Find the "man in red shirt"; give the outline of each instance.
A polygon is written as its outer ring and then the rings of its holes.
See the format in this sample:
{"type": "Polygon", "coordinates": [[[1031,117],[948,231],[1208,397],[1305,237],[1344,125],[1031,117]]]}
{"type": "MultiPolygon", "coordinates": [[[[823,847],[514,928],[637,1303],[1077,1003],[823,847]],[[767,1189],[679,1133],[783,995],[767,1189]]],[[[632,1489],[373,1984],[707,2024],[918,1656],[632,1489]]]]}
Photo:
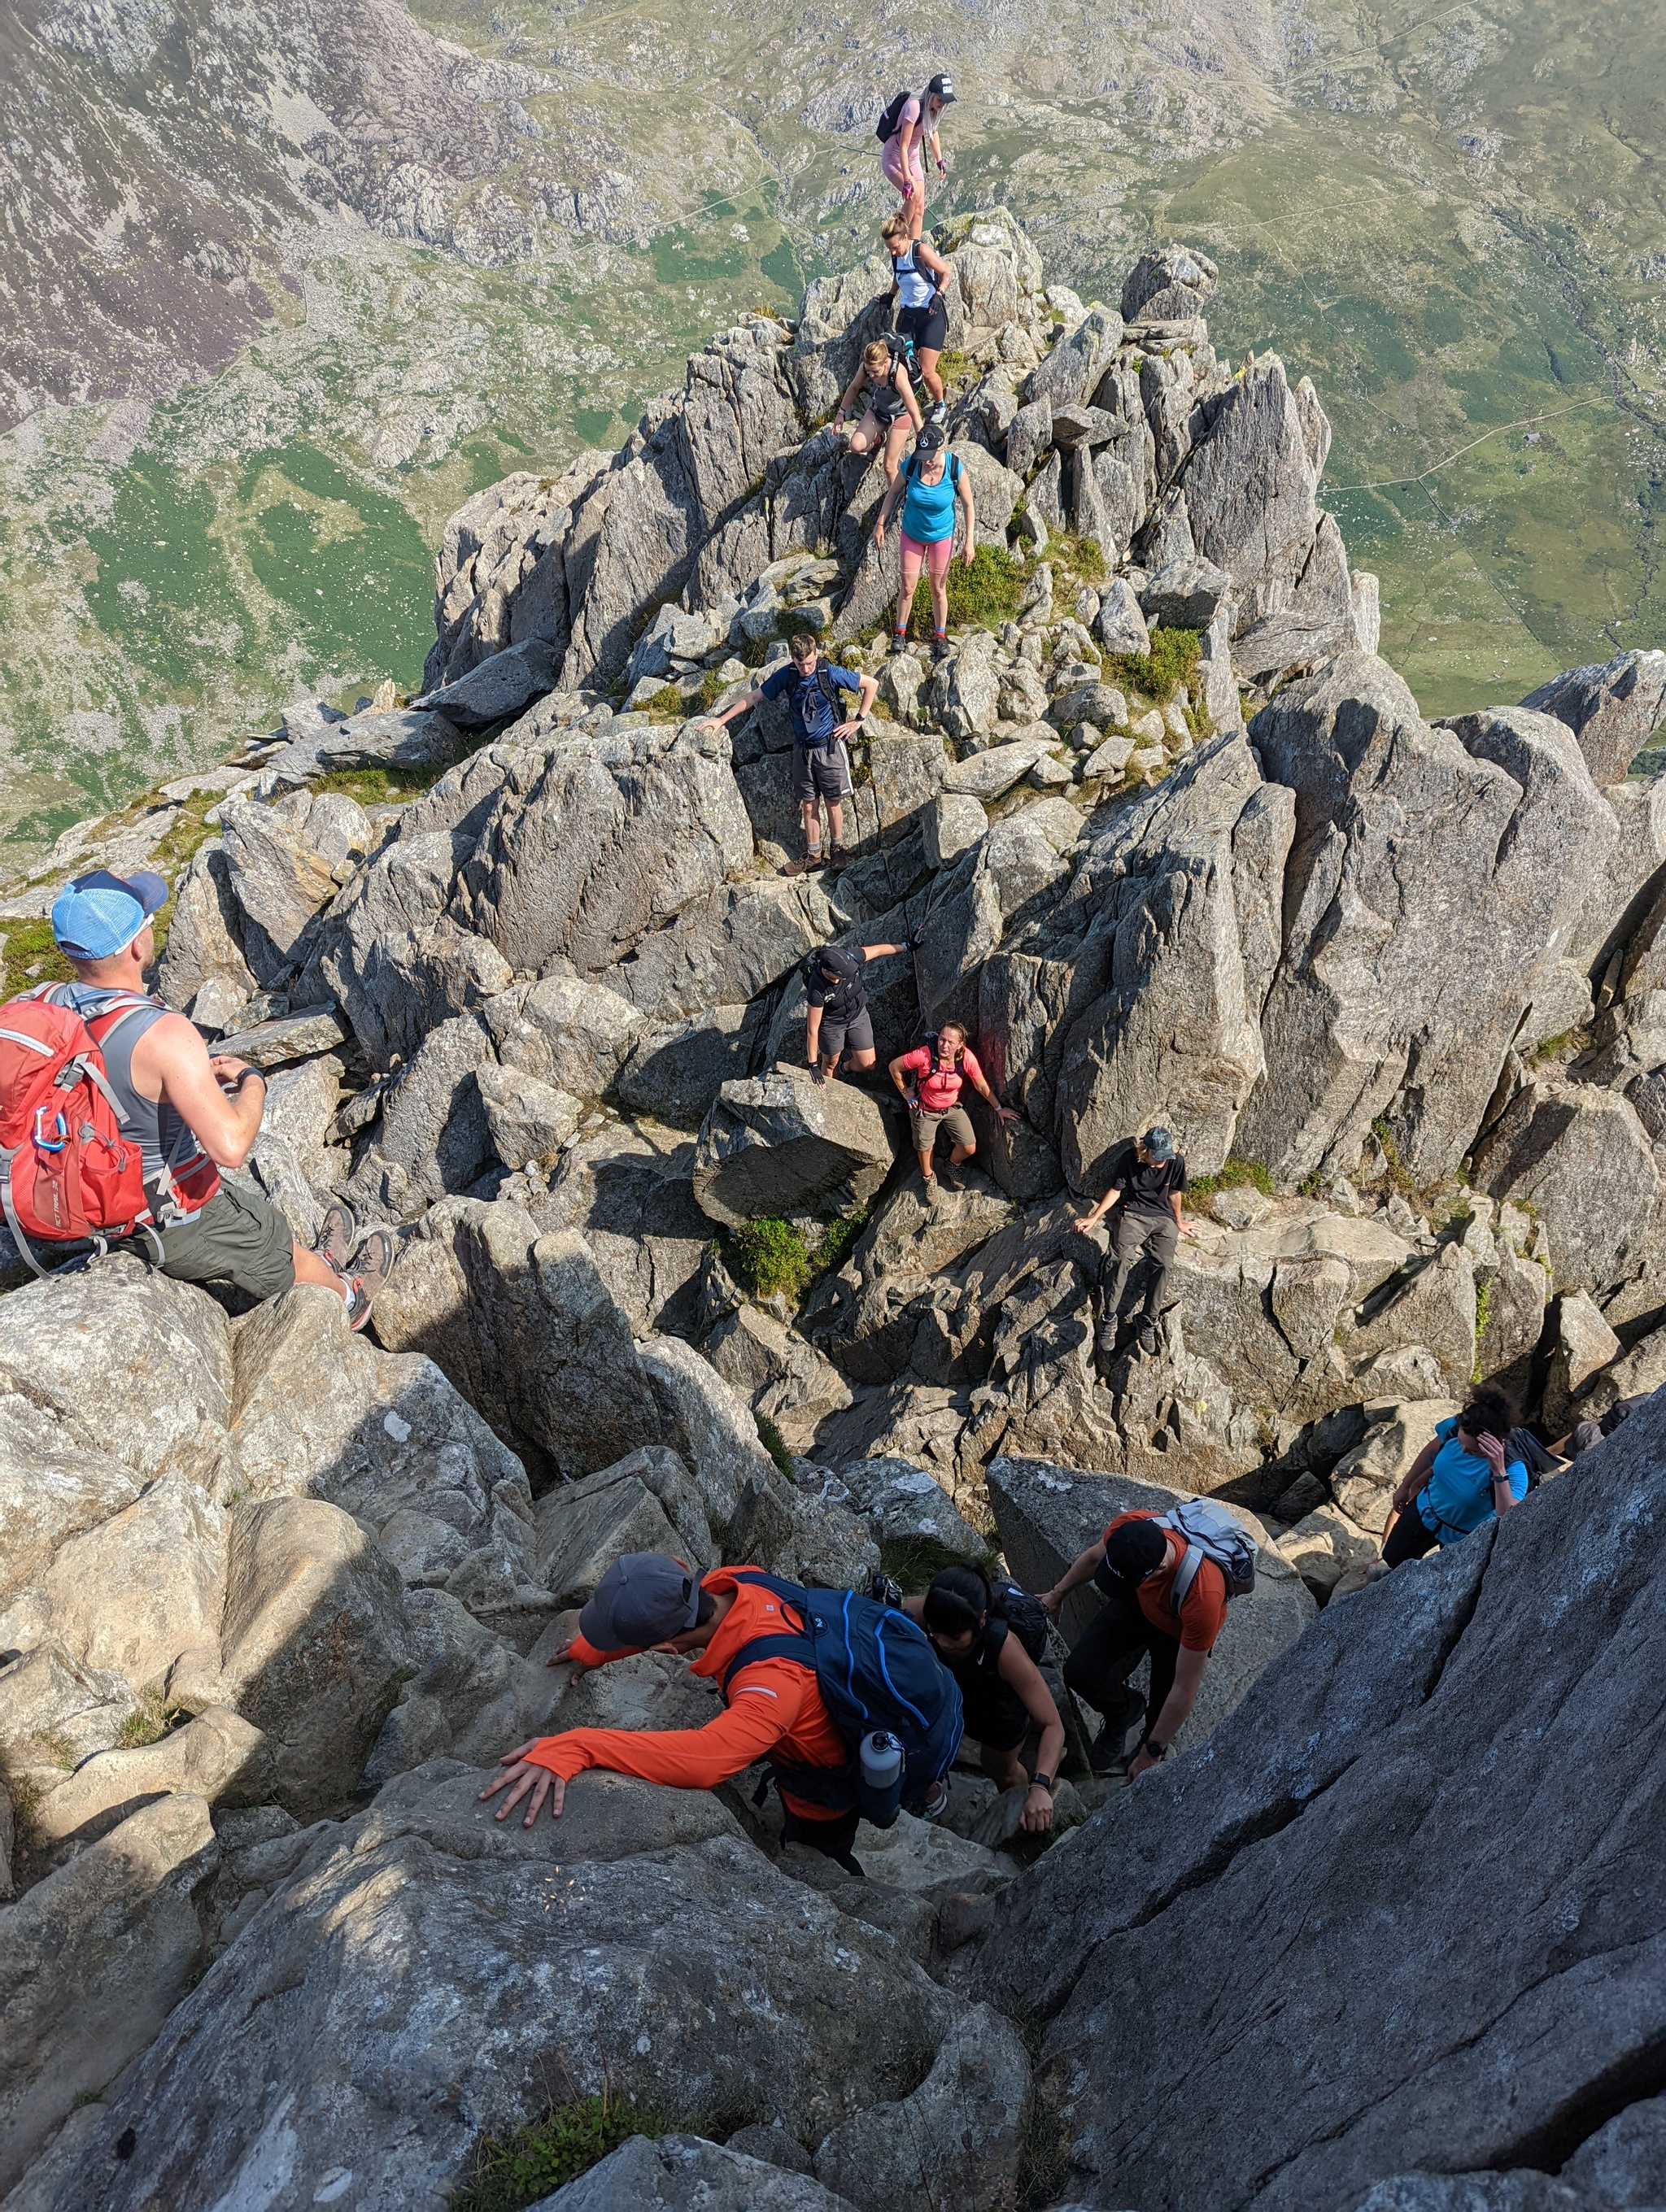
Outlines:
{"type": "Polygon", "coordinates": [[[1176,1735],[1193,1710],[1208,1657],[1225,1620],[1228,1594],[1222,1570],[1206,1556],[1199,1563],[1176,1614],[1171,1600],[1176,1577],[1189,1546],[1183,1534],[1159,1526],[1155,1512],[1135,1510],[1114,1517],[1100,1540],[1082,1553],[1052,1590],[1041,1595],[1040,1603],[1056,1622],[1068,1595],[1091,1581],[1108,1602],[1079,1638],[1063,1670],[1071,1692],[1104,1715],[1104,1724],[1089,1754],[1095,1772],[1116,1772],[1128,1726],[1141,1715],[1142,1701],[1127,1680],[1141,1656],[1150,1654],[1149,1695],[1144,1702],[1146,1732],[1127,1771],[1130,1781],[1166,1756],[1176,1735]]]}
{"type": "MultiPolygon", "coordinates": [[[[807,1641],[805,1661],[764,1657],[740,1668],[725,1686],[724,1676],[742,1649],[757,1638],[803,1631],[800,1617],[769,1590],[738,1579],[743,1570],[720,1568],[697,1580],[687,1563],[657,1553],[633,1553],[613,1563],[580,1615],[579,1634],[549,1662],[598,1667],[648,1648],[694,1656],[691,1673],[722,1685],[727,1710],[702,1729],[649,1731],[587,1728],[532,1741],[503,1755],[503,1771],[480,1794],[483,1799],[508,1788],[498,1820],[530,1794],[524,1825],[532,1826],[547,1800],[552,1819],[561,1816],[568,1780],[597,1766],[673,1787],[711,1789],[764,1759],[788,1766],[844,1769],[852,1757],[821,1696],[807,1641]]],[[[859,1814],[814,1803],[791,1790],[777,1775],[787,1840],[808,1844],[860,1875],[861,1868],[850,1855],[859,1814]]]]}
{"type": "Polygon", "coordinates": [[[1018,1115],[994,1098],[961,1024],[950,1020],[925,1044],[890,1061],[891,1078],[909,1104],[913,1142],[919,1160],[927,1204],[936,1205],[939,1190],[931,1162],[939,1129],[945,1127],[952,1141],[951,1160],[942,1181],[954,1190],[961,1188],[957,1170],[976,1151],[976,1138],[969,1115],[958,1103],[964,1083],[969,1081],[1004,1124],[1017,1121],[1018,1115]]]}

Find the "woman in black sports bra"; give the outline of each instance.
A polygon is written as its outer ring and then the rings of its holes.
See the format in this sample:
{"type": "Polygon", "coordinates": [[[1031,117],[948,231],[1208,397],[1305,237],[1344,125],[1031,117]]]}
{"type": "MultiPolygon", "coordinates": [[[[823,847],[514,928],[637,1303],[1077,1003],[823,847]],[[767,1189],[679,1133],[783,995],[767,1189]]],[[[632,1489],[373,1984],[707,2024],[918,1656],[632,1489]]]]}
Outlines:
{"type": "Polygon", "coordinates": [[[860,364],[841,400],[832,426],[835,434],[843,436],[845,419],[860,395],[865,409],[856,429],[848,435],[849,448],[855,454],[869,454],[883,447],[887,485],[896,483],[903,448],[911,428],[915,434],[923,427],[924,419],[903,354],[882,338],[866,345],[860,364]]]}

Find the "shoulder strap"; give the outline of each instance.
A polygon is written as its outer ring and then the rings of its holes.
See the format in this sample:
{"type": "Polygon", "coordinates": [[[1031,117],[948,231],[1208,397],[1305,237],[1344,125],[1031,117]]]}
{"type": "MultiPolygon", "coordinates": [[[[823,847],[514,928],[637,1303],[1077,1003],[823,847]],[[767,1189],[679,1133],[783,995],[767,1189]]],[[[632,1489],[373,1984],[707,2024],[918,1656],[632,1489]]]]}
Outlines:
{"type": "Polygon", "coordinates": [[[1184,1553],[1177,1568],[1170,1590],[1170,1603],[1171,1612],[1177,1620],[1202,1564],[1203,1554],[1195,1542],[1187,1536],[1184,1553]]]}
{"type": "Polygon", "coordinates": [[[948,457],[949,478],[952,485],[958,489],[963,466],[958,458],[951,452],[948,457]]]}
{"type": "Polygon", "coordinates": [[[818,689],[829,705],[837,709],[840,705],[838,690],[826,665],[818,660],[815,678],[818,689]]]}

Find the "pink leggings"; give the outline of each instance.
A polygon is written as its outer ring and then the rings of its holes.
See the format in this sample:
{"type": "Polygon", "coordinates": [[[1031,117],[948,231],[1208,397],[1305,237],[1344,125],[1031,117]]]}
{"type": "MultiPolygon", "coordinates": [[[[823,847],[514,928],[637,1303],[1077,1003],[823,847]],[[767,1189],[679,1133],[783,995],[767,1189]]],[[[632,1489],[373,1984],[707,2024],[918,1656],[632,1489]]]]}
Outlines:
{"type": "MultiPolygon", "coordinates": [[[[904,192],[909,179],[898,154],[897,141],[894,138],[887,141],[882,154],[882,173],[899,193],[904,192]]],[[[909,167],[916,190],[923,196],[925,179],[921,141],[917,137],[910,150],[911,159],[909,167]]]]}
{"type": "Polygon", "coordinates": [[[910,604],[923,564],[932,585],[940,584],[947,574],[953,552],[952,537],[922,544],[904,532],[900,533],[899,556],[901,587],[904,602],[910,604]]]}

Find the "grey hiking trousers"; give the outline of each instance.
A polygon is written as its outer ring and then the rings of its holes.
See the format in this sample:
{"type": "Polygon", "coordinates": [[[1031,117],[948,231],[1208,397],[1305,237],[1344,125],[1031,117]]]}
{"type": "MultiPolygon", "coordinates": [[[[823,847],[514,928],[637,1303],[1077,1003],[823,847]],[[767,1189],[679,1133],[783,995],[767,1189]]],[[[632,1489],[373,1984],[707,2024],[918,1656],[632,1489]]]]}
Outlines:
{"type": "Polygon", "coordinates": [[[1145,1318],[1154,1325],[1163,1309],[1179,1231],[1170,1210],[1165,1209],[1162,1217],[1117,1209],[1112,1237],[1100,1270],[1104,1322],[1113,1323],[1120,1317],[1129,1277],[1143,1260],[1147,1265],[1149,1279],[1143,1304],[1145,1318]]]}

